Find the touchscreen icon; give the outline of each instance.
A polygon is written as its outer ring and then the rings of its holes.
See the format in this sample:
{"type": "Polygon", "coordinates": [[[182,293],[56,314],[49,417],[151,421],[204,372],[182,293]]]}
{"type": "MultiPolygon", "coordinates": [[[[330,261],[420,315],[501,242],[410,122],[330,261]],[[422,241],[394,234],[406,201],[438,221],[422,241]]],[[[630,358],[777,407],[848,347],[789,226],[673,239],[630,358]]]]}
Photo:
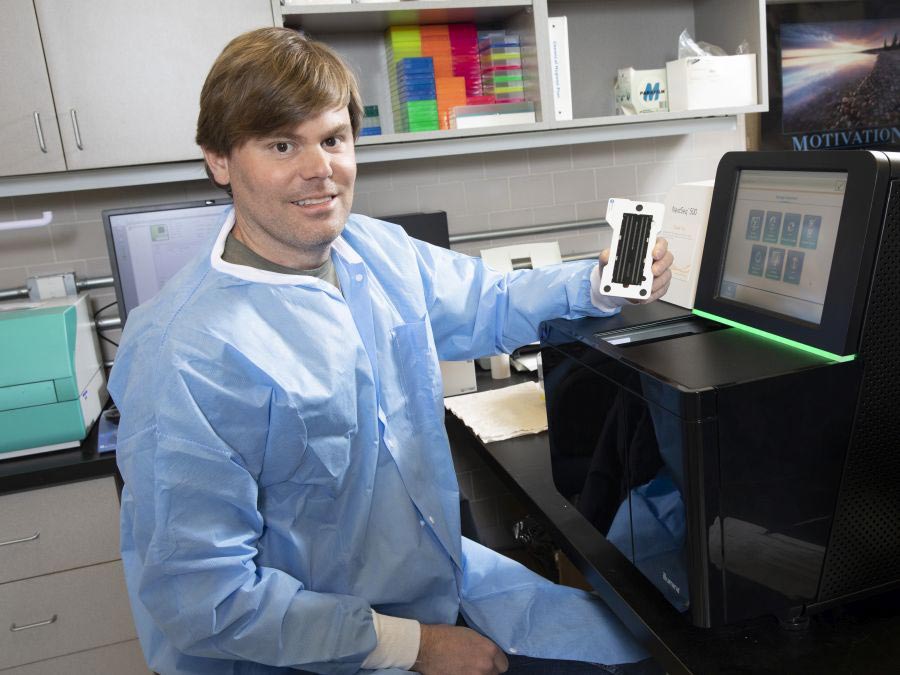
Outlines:
{"type": "Polygon", "coordinates": [[[768,261],[766,266],[765,275],[766,278],[774,280],[780,280],[782,275],[782,271],[784,264],[785,249],[779,248],[771,248],[769,251],[768,261]]]}
{"type": "Polygon", "coordinates": [[[783,226],[781,237],[781,244],[792,246],[796,246],[798,242],[798,238],[802,215],[797,213],[786,213],[784,217],[783,226]]]}
{"type": "Polygon", "coordinates": [[[787,252],[784,274],[783,278],[785,282],[799,285],[802,271],[804,256],[804,252],[793,250],[787,252]]]}
{"type": "Polygon", "coordinates": [[[781,226],[782,216],[781,212],[768,211],[766,214],[765,228],[763,234],[763,241],[773,243],[778,243],[781,226]]]}
{"type": "Polygon", "coordinates": [[[817,215],[805,215],[803,219],[800,242],[800,248],[814,249],[817,248],[818,239],[822,217],[817,215]]]}
{"type": "Polygon", "coordinates": [[[751,210],[749,214],[746,236],[746,239],[760,241],[764,212],[761,210],[751,210]]]}
{"type": "Polygon", "coordinates": [[[760,245],[753,245],[752,247],[748,272],[750,275],[759,276],[763,276],[767,247],[760,245]]]}

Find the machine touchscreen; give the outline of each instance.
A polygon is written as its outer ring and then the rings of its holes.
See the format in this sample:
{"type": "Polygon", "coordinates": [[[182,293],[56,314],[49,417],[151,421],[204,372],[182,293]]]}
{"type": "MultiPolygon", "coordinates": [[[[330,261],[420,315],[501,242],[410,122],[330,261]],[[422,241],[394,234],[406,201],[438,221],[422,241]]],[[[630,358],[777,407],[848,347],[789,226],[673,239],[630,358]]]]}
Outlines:
{"type": "Polygon", "coordinates": [[[739,174],[722,275],[718,291],[721,298],[817,325],[821,322],[847,181],[847,172],[742,170],[739,174]]]}

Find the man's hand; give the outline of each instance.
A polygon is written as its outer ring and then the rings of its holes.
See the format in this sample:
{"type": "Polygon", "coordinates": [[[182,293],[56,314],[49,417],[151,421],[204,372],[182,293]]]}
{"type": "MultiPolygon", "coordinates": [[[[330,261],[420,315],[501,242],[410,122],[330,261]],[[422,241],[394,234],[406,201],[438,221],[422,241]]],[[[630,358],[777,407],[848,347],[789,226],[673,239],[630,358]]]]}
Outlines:
{"type": "MultiPolygon", "coordinates": [[[[647,298],[639,300],[629,300],[634,304],[645,304],[653,301],[663,296],[667,291],[671,281],[671,273],[670,268],[674,260],[672,253],[668,251],[668,241],[663,238],[657,238],[653,251],[653,263],[651,268],[653,276],[651,295],[647,298]]],[[[599,255],[599,261],[601,268],[609,262],[610,250],[605,248],[599,255]]]]}
{"type": "Polygon", "coordinates": [[[494,675],[506,672],[508,665],[507,657],[496,644],[469,628],[446,625],[431,625],[421,624],[421,632],[419,652],[413,669],[423,675],[494,675]]]}

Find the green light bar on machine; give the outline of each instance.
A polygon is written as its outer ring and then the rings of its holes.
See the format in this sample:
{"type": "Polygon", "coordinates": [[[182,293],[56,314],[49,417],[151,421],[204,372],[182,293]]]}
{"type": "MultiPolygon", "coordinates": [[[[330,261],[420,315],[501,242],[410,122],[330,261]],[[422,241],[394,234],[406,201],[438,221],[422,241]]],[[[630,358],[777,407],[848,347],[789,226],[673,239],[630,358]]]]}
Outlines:
{"type": "Polygon", "coordinates": [[[782,344],[838,362],[852,361],[856,358],[855,354],[844,356],[831,353],[821,349],[792,340],[743,324],[696,309],[692,309],[692,313],[707,319],[721,323],[782,344]]]}

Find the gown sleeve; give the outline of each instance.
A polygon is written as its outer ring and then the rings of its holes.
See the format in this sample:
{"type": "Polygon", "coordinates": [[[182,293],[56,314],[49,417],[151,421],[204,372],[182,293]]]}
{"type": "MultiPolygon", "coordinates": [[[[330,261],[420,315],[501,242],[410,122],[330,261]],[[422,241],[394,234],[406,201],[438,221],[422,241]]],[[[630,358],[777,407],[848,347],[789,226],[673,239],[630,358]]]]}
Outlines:
{"type": "Polygon", "coordinates": [[[500,273],[482,263],[481,259],[462,255],[412,239],[415,247],[431,323],[439,358],[443,360],[461,360],[503,352],[508,353],[521,346],[537,340],[540,322],[550,319],[613,315],[617,310],[600,310],[591,301],[591,272],[598,262],[589,260],[565,263],[535,269],[500,273]]]}

